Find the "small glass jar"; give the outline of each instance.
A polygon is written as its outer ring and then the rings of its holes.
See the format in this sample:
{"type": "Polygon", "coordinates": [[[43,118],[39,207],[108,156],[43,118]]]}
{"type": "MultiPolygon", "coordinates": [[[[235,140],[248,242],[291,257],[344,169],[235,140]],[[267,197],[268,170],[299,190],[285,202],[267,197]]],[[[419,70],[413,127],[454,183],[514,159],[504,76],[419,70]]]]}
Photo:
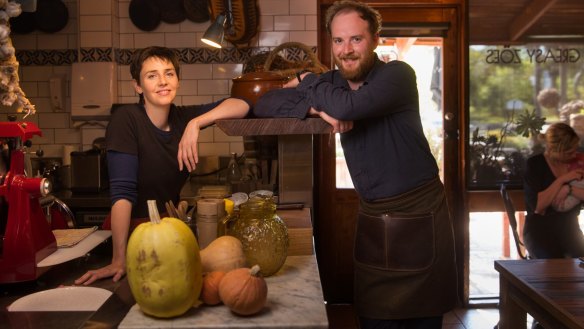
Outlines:
{"type": "Polygon", "coordinates": [[[263,276],[269,276],[278,272],[286,260],[289,241],[287,226],[284,222],[276,213],[276,205],[272,198],[260,196],[250,198],[246,203],[241,204],[239,208],[239,215],[230,233],[242,242],[248,265],[252,266],[256,264],[260,265],[260,270],[263,276]]]}

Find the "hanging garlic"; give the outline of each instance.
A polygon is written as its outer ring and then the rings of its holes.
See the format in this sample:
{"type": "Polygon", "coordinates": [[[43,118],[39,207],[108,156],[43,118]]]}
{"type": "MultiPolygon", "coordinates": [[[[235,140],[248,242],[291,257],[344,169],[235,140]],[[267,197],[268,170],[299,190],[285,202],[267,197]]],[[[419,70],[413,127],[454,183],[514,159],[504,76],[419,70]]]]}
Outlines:
{"type": "MultiPolygon", "coordinates": [[[[6,6],[5,12],[7,13],[9,17],[15,17],[19,16],[22,12],[21,6],[20,4],[16,2],[11,1],[7,3],[6,6]]],[[[0,4],[2,1],[6,1],[4,0],[0,0],[0,4]]]]}
{"type": "Polygon", "coordinates": [[[17,110],[18,113],[26,112],[25,118],[29,115],[35,113],[35,106],[30,103],[19,84],[18,69],[19,64],[15,56],[16,51],[12,44],[10,37],[10,29],[9,18],[18,16],[22,13],[22,9],[20,3],[14,1],[0,0],[0,103],[5,106],[11,106],[16,102],[19,106],[17,110]]]}

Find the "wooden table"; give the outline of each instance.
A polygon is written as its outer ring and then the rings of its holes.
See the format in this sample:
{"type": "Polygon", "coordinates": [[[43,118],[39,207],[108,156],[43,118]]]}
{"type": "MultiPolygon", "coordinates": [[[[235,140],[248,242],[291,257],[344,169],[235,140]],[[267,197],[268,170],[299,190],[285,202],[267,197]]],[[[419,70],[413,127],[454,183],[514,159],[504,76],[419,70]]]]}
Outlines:
{"type": "Polygon", "coordinates": [[[584,265],[577,259],[542,259],[538,260],[503,260],[495,261],[495,269],[500,273],[500,329],[509,329],[526,328],[526,314],[528,313],[544,327],[557,329],[566,328],[584,328],[584,265]]]}

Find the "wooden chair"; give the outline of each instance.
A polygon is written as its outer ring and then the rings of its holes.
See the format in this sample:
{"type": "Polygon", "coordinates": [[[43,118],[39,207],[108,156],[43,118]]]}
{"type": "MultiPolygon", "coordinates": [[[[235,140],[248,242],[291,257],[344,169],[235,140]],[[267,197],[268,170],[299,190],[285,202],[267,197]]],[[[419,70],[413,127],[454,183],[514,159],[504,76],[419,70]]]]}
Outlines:
{"type": "Polygon", "coordinates": [[[522,242],[519,234],[515,208],[511,199],[506,189],[505,184],[501,184],[500,192],[503,199],[506,212],[509,222],[513,236],[518,255],[523,259],[528,259],[529,257],[522,242]]]}

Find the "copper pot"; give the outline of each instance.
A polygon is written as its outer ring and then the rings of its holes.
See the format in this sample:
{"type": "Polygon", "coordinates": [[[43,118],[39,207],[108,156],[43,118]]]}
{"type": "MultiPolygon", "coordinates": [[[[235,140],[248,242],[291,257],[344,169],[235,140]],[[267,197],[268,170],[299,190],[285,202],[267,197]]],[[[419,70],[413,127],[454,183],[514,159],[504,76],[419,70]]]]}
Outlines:
{"type": "Polygon", "coordinates": [[[247,73],[233,79],[233,85],[231,91],[231,96],[245,99],[250,101],[254,106],[259,97],[268,91],[274,89],[282,88],[284,83],[286,82],[286,78],[274,72],[265,71],[263,72],[253,72],[247,73]]]}

